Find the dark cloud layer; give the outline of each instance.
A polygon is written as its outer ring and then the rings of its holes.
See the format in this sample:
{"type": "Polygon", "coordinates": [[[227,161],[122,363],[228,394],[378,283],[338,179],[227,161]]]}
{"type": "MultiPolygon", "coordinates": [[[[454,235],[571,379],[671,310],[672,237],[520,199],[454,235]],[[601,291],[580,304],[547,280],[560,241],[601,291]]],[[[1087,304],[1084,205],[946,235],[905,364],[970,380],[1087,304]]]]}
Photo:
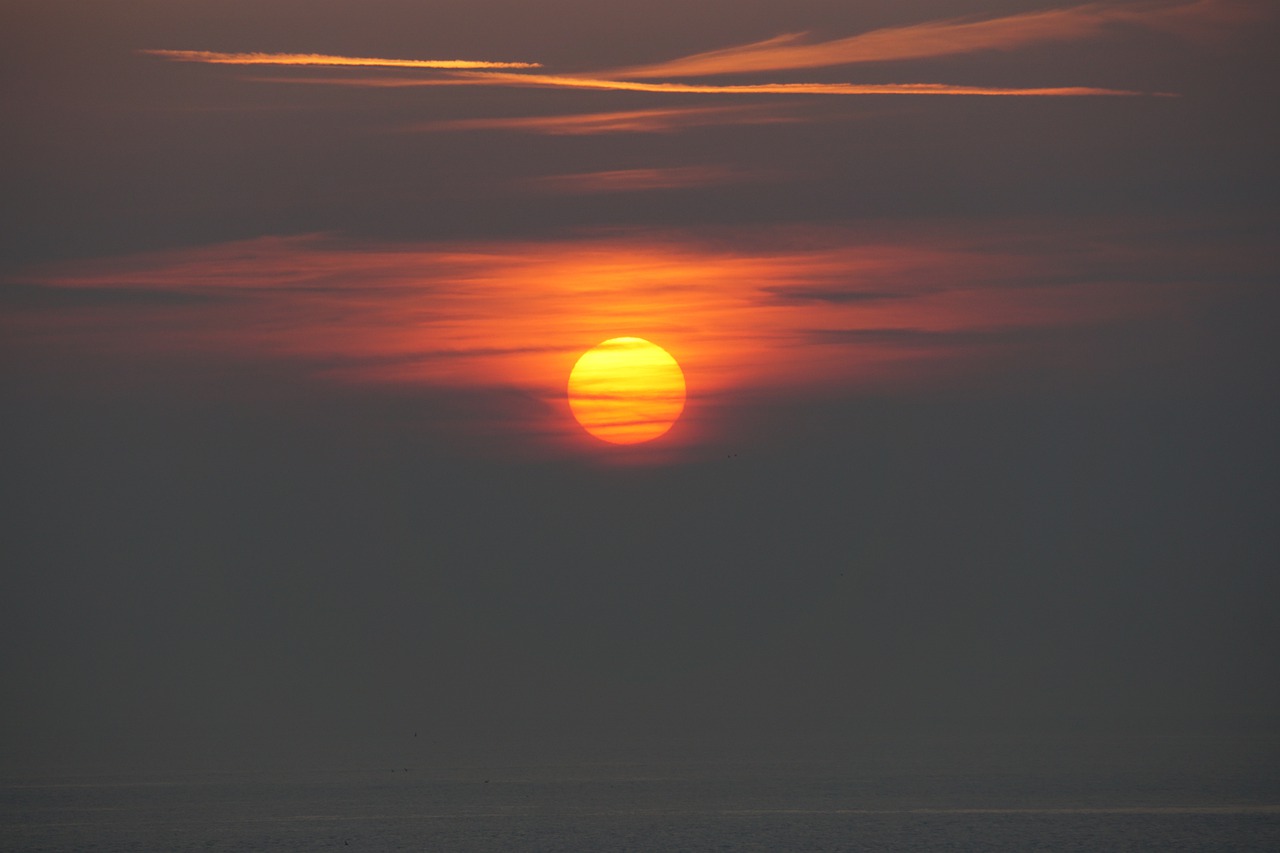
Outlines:
{"type": "Polygon", "coordinates": [[[27,734],[6,749],[13,760],[63,752],[165,759],[247,745],[296,761],[381,760],[387,739],[428,731],[438,752],[453,757],[496,743],[520,757],[555,758],[559,748],[644,760],[686,743],[758,758],[854,748],[865,737],[1093,734],[1136,730],[1167,735],[1256,731],[1274,708],[1272,574],[1275,449],[1264,433],[1277,427],[1277,412],[1231,396],[1192,410],[1173,396],[1113,391],[853,402],[791,411],[793,443],[733,446],[734,457],[657,470],[485,463],[458,458],[424,429],[463,402],[309,394],[288,404],[214,407],[180,389],[94,402],[26,398],[10,434],[8,523],[20,532],[6,579],[7,724],[27,734]]]}

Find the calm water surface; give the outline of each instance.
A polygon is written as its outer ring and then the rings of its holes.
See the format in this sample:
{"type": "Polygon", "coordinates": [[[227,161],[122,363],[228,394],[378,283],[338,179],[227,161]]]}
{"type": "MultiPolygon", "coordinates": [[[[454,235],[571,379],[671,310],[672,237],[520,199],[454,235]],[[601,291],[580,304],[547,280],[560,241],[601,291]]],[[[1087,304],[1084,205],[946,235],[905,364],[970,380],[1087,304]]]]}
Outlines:
{"type": "Polygon", "coordinates": [[[1210,780],[1152,775],[1038,777],[1022,775],[909,774],[865,776],[829,768],[787,766],[715,768],[618,766],[569,769],[505,768],[476,775],[405,770],[165,777],[75,777],[11,780],[0,790],[0,848],[16,851],[57,850],[109,851],[516,850],[553,851],[797,850],[844,851],[1280,851],[1280,793],[1273,779],[1243,776],[1210,780]]]}

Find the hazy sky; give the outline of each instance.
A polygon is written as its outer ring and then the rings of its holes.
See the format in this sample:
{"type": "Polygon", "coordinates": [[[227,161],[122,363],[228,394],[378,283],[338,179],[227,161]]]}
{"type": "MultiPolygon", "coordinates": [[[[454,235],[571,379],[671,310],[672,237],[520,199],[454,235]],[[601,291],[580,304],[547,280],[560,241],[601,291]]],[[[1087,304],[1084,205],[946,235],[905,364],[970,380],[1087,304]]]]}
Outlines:
{"type": "Polygon", "coordinates": [[[0,589],[0,759],[10,768],[269,766],[613,757],[858,755],[885,743],[1167,735],[1175,739],[1277,735],[1277,362],[1280,14],[1269,0],[1140,0],[1072,5],[1031,0],[654,0],[634,4],[557,0],[0,0],[0,372],[4,385],[4,565],[0,589]],[[572,419],[564,387],[579,354],[612,336],[642,336],[666,348],[685,370],[685,414],[662,439],[625,448],[593,439],[572,419]]]}

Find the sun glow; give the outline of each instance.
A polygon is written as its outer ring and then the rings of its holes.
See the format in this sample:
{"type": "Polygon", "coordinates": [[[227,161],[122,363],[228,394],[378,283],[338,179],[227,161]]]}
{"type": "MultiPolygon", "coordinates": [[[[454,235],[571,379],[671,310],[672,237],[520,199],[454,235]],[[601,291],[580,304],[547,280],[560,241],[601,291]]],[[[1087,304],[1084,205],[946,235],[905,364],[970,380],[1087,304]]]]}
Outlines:
{"type": "Polygon", "coordinates": [[[635,337],[620,337],[604,341],[582,355],[574,366],[568,381],[568,397],[573,415],[589,434],[604,441],[616,444],[633,444],[653,440],[668,432],[683,411],[686,393],[685,380],[679,364],[666,350],[646,340],[635,337]]]}
{"type": "MultiPolygon", "coordinates": [[[[1039,356],[1066,359],[1083,371],[1109,351],[1092,329],[1116,329],[1146,317],[1191,310],[1195,287],[1095,277],[1095,266],[1113,262],[1117,223],[1086,227],[1068,220],[1002,222],[999,237],[966,223],[913,223],[911,227],[777,227],[668,232],[648,230],[542,241],[500,240],[421,243],[339,240],[327,234],[274,237],[32,267],[20,282],[41,300],[0,309],[0,339],[50,342],[86,358],[126,358],[157,365],[183,358],[263,359],[323,382],[408,389],[457,403],[454,419],[424,409],[421,428],[495,448],[533,454],[582,452],[595,442],[653,440],[676,455],[701,453],[731,433],[745,401],[816,399],[835,393],[893,392],[1039,356]],[[601,326],[646,332],[680,360],[667,365],[675,391],[641,392],[631,414],[609,413],[613,389],[576,385],[601,352],[586,360],[572,387],[565,382],[585,349],[603,337],[601,326]],[[1096,249],[1089,254],[1054,243],[1063,232],[1096,249]],[[680,371],[696,378],[686,390],[680,371]]],[[[1194,269],[1201,256],[1192,252],[1179,260],[1194,269]]]]}

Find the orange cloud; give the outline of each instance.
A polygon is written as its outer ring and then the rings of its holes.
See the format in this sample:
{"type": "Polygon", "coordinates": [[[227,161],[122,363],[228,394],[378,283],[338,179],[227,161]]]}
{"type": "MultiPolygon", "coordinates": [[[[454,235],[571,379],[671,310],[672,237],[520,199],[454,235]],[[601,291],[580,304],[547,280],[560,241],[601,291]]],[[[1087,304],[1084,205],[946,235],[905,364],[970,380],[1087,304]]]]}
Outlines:
{"type": "Polygon", "coordinates": [[[754,106],[693,107],[637,110],[565,115],[461,119],[427,122],[409,126],[404,130],[422,132],[488,130],[514,131],[563,136],[594,135],[620,133],[669,133],[693,127],[793,123],[801,119],[782,113],[776,105],[754,106]]]}
{"type": "Polygon", "coordinates": [[[387,68],[458,69],[502,68],[534,68],[541,67],[539,63],[456,60],[423,60],[352,57],[315,54],[253,53],[224,53],[208,51],[148,49],[139,53],[176,61],[216,64],[345,67],[343,66],[387,68]]]}
{"type": "Polygon", "coordinates": [[[279,84],[329,86],[356,88],[405,88],[447,86],[465,86],[476,85],[476,81],[449,77],[419,78],[397,77],[343,77],[335,76],[317,77],[313,76],[303,77],[248,76],[239,78],[247,82],[279,84]]]}
{"type": "Polygon", "coordinates": [[[885,84],[823,83],[775,83],[728,85],[690,84],[666,82],[659,83],[537,74],[521,74],[498,72],[459,72],[452,76],[482,84],[563,88],[600,89],[627,91],[707,94],[786,94],[853,95],[887,94],[900,95],[1061,96],[1102,95],[1137,95],[1142,93],[1128,91],[1083,87],[1056,87],[1022,88],[959,86],[931,83],[885,84]]]}
{"type": "Polygon", "coordinates": [[[1106,357],[1090,358],[1091,332],[1187,309],[1193,288],[1178,277],[1197,263],[1220,267],[1219,254],[1206,261],[1154,239],[1150,251],[1170,276],[1152,278],[1149,258],[1133,281],[1115,273],[1133,266],[1131,234],[1115,235],[1102,228],[1074,234],[1069,223],[1019,223],[977,234],[959,227],[921,224],[873,233],[867,227],[724,229],[696,235],[644,231],[560,240],[406,244],[341,241],[322,236],[274,238],[45,267],[21,277],[22,299],[0,315],[0,333],[9,344],[79,358],[130,358],[153,364],[189,355],[298,364],[337,383],[395,383],[475,394],[515,391],[536,404],[523,420],[463,424],[468,432],[573,442],[582,437],[567,410],[564,385],[578,355],[606,338],[642,336],[671,352],[685,369],[689,405],[672,442],[714,437],[720,405],[759,394],[845,394],[858,387],[900,388],[921,380],[1013,364],[1058,348],[1075,371],[1109,363],[1106,357]]]}
{"type": "Polygon", "coordinates": [[[932,83],[878,84],[834,83],[774,83],[730,85],[643,82],[639,81],[555,75],[473,71],[461,71],[434,78],[249,78],[258,82],[317,84],[377,88],[462,85],[609,90],[660,93],[749,95],[771,94],[788,95],[927,95],[980,96],[1144,96],[1152,93],[1092,87],[1045,87],[1023,88],[966,86],[932,83]]]}
{"type": "Polygon", "coordinates": [[[1117,23],[1182,31],[1202,24],[1245,21],[1249,16],[1241,3],[1222,0],[1176,0],[1169,2],[1128,4],[1096,3],[981,20],[945,20],[877,30],[845,38],[807,44],[804,33],[784,34],[767,40],[701,53],[661,63],[609,71],[606,76],[628,78],[683,77],[817,68],[860,63],[940,57],[990,50],[1011,50],[1039,43],[1070,41],[1096,36],[1117,23]]]}

